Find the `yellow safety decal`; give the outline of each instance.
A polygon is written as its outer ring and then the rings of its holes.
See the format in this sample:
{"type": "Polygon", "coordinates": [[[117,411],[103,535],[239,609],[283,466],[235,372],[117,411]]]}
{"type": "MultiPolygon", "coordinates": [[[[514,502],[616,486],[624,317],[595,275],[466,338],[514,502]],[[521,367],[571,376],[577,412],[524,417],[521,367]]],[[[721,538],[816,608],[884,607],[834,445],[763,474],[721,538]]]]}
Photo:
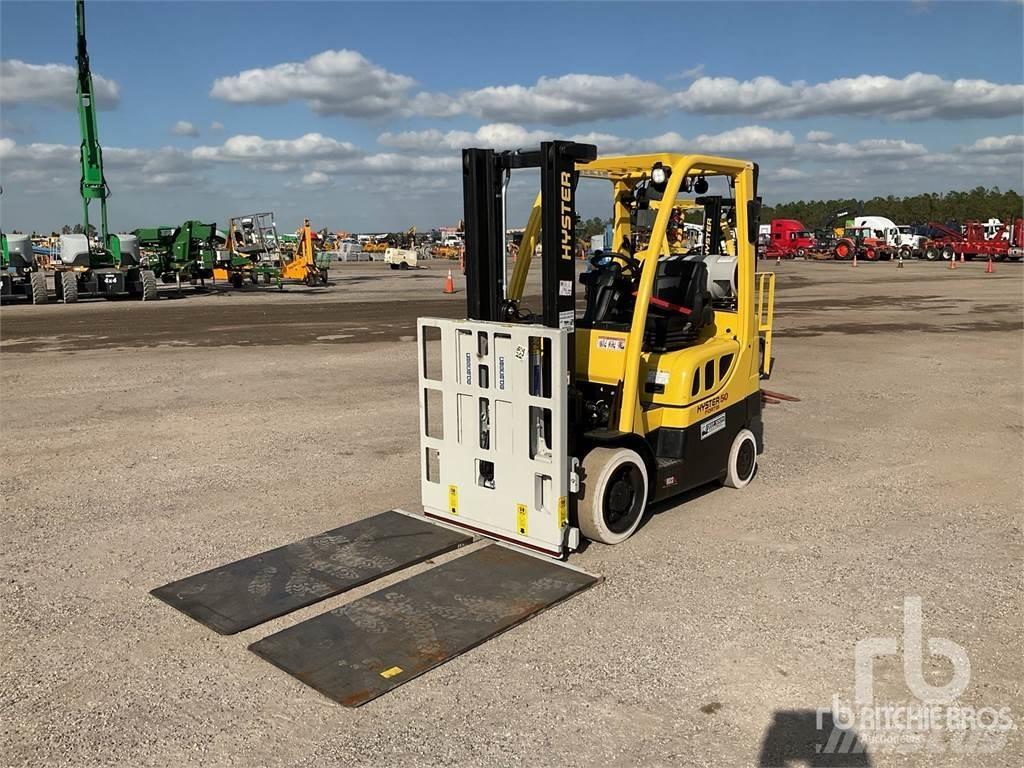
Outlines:
{"type": "Polygon", "coordinates": [[[458,515],[458,489],[456,485],[449,485],[448,490],[448,504],[449,512],[454,515],[458,515]]]}
{"type": "Polygon", "coordinates": [[[384,678],[389,679],[403,672],[403,669],[397,666],[393,666],[381,672],[380,671],[380,676],[384,678]]]}
{"type": "Polygon", "coordinates": [[[517,529],[519,534],[524,536],[528,534],[528,510],[526,504],[516,504],[517,522],[517,529]]]}
{"type": "Polygon", "coordinates": [[[568,518],[567,509],[567,496],[560,496],[558,500],[558,508],[557,506],[558,514],[557,523],[559,528],[564,527],[567,523],[568,518]]]}

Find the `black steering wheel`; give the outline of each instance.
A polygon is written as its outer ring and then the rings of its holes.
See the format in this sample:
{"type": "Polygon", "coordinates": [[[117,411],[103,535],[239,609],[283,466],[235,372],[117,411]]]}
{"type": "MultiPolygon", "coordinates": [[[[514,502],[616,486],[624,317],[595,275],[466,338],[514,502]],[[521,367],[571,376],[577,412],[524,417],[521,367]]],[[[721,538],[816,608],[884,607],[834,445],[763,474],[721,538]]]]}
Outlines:
{"type": "Polygon", "coordinates": [[[634,257],[623,253],[608,251],[595,253],[590,259],[590,263],[594,269],[606,269],[619,274],[626,279],[631,281],[639,275],[642,267],[641,262],[634,257]]]}

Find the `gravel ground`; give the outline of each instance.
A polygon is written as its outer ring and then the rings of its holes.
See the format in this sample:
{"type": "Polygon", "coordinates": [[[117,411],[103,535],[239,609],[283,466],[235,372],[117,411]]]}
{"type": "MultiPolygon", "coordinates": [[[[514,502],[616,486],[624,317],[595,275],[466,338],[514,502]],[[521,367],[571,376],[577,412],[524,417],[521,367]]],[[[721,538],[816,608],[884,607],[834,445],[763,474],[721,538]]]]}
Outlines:
{"type": "MultiPolygon", "coordinates": [[[[378,265],[342,265],[329,289],[196,294],[149,304],[95,301],[69,307],[5,305],[0,313],[3,530],[0,577],[0,765],[39,766],[776,765],[792,753],[813,765],[1018,766],[1024,750],[1018,730],[993,754],[888,750],[870,745],[866,755],[813,755],[815,709],[853,696],[855,643],[870,637],[901,637],[904,597],[922,598],[925,635],[962,644],[970,659],[970,682],[959,699],[964,705],[1003,707],[1024,724],[1021,650],[1022,268],[1008,263],[989,276],[978,263],[953,271],[926,263],[850,265],[790,262],[778,265],[777,370],[767,388],[801,397],[765,411],[767,446],[756,481],[747,490],[705,489],[653,514],[637,535],[619,547],[590,546],[571,563],[606,578],[604,583],[356,711],[339,707],[245,650],[249,643],[430,566],[424,565],[229,638],[218,636],[148,595],[156,585],[393,507],[418,508],[414,320],[420,314],[460,314],[464,295],[441,296],[444,269],[394,274],[378,265]]],[[[875,701],[901,703],[911,698],[898,655],[875,663],[875,701]]],[[[925,651],[924,678],[937,686],[950,678],[951,664],[925,651]]]]}

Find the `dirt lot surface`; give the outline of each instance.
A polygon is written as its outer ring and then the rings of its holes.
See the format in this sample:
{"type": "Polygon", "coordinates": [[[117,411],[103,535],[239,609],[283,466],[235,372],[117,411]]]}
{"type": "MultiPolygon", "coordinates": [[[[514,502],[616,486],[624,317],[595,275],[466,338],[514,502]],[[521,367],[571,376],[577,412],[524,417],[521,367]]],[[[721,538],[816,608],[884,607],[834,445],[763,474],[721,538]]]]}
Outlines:
{"type": "MultiPolygon", "coordinates": [[[[464,292],[442,296],[443,269],[394,274],[380,265],[348,264],[333,270],[331,288],[192,294],[151,303],[87,301],[75,306],[6,304],[0,312],[2,533],[0,568],[0,765],[39,766],[783,765],[1019,766],[1024,748],[1019,729],[993,754],[953,751],[947,732],[927,751],[894,752],[873,743],[864,754],[815,755],[832,731],[815,731],[815,709],[854,697],[854,644],[868,638],[902,638],[904,599],[919,596],[923,607],[923,677],[934,686],[950,680],[952,663],[928,652],[928,637],[962,645],[971,666],[961,705],[1001,708],[1024,727],[1022,632],[1022,267],[969,264],[956,271],[926,263],[850,265],[788,262],[778,266],[777,368],[767,388],[800,397],[765,412],[767,450],[754,483],[746,490],[706,489],[655,513],[632,539],[617,547],[591,546],[570,561],[605,582],[356,711],[340,707],[248,652],[247,644],[431,566],[421,566],[234,636],[219,636],[147,594],[166,582],[394,507],[419,508],[415,379],[415,317],[464,313],[464,292]]],[[[874,663],[874,702],[900,704],[913,700],[902,663],[912,643],[874,663]]]]}

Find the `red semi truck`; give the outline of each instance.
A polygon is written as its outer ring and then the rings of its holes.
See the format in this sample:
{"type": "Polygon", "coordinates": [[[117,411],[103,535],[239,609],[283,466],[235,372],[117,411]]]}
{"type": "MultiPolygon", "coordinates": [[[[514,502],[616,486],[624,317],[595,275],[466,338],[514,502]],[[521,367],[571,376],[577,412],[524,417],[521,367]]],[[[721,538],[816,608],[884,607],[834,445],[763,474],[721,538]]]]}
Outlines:
{"type": "Polygon", "coordinates": [[[816,244],[815,234],[798,220],[788,219],[772,219],[770,226],[769,240],[764,254],[766,258],[783,258],[806,257],[816,244]]]}

